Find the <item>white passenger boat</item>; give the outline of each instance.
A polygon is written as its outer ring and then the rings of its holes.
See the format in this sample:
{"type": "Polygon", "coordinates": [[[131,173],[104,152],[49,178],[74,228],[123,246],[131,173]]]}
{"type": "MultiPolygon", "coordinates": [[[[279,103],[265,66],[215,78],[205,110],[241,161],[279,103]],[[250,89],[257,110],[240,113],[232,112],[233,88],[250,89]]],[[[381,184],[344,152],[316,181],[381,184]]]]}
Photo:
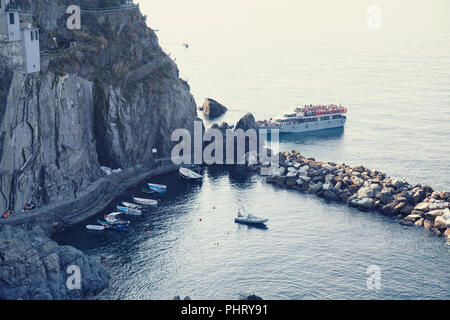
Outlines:
{"type": "Polygon", "coordinates": [[[268,120],[258,121],[259,128],[269,130],[278,129],[280,133],[297,133],[344,127],[347,119],[346,116],[347,108],[332,104],[330,105],[307,105],[303,107],[297,107],[293,113],[288,113],[276,118],[275,120],[268,120]]]}
{"type": "Polygon", "coordinates": [[[144,205],[157,205],[158,203],[158,201],[153,199],[149,199],[143,198],[133,197],[133,200],[137,203],[144,205]]]}

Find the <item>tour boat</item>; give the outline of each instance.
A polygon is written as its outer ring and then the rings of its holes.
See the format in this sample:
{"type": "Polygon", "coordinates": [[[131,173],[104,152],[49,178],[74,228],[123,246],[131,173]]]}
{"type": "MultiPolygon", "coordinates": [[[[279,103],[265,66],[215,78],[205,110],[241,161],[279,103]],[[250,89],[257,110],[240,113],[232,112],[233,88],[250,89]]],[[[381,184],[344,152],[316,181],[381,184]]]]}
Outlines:
{"type": "Polygon", "coordinates": [[[268,120],[258,121],[259,129],[267,129],[270,133],[270,130],[278,129],[280,133],[296,133],[344,127],[347,119],[346,116],[347,108],[332,104],[330,105],[308,105],[304,107],[297,107],[293,113],[288,113],[276,118],[274,121],[272,119],[268,120]]]}

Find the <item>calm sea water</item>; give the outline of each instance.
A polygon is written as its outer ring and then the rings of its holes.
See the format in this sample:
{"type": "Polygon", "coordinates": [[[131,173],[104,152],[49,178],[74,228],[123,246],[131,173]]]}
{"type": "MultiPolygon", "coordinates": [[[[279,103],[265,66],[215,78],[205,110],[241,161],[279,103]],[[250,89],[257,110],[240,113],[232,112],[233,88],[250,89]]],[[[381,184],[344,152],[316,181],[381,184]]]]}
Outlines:
{"type": "MultiPolygon", "coordinates": [[[[379,1],[381,12],[381,31],[370,30],[365,26],[367,2],[349,0],[346,8],[332,2],[270,1],[159,1],[140,3],[150,26],[157,29],[161,45],[176,60],[183,78],[188,80],[198,105],[207,97],[215,98],[230,109],[219,121],[234,123],[247,112],[251,112],[259,119],[275,116],[299,104],[322,103],[343,103],[349,110],[346,129],[283,137],[280,149],[297,150],[307,156],[322,160],[364,165],[415,183],[427,183],[439,190],[450,190],[450,5],[448,1],[436,1],[429,5],[424,1],[379,1]],[[188,50],[181,43],[189,43],[188,50]]],[[[200,299],[233,299],[253,293],[268,299],[405,299],[450,298],[450,249],[442,238],[430,237],[425,229],[405,228],[392,220],[374,213],[363,213],[340,204],[329,203],[312,195],[274,188],[259,177],[237,169],[209,168],[202,185],[191,185],[174,174],[156,178],[154,182],[167,184],[170,190],[162,199],[161,205],[133,221],[129,233],[89,233],[81,225],[54,236],[58,242],[72,245],[95,257],[109,256],[107,266],[113,276],[111,286],[99,297],[103,299],[170,299],[177,295],[200,299]],[[269,217],[268,229],[250,228],[233,223],[239,200],[257,215],[269,217]],[[368,290],[366,268],[376,264],[381,270],[381,291],[368,290]]],[[[130,201],[145,186],[138,186],[125,200],[130,201]]],[[[103,213],[113,211],[113,206],[103,213]]]]}

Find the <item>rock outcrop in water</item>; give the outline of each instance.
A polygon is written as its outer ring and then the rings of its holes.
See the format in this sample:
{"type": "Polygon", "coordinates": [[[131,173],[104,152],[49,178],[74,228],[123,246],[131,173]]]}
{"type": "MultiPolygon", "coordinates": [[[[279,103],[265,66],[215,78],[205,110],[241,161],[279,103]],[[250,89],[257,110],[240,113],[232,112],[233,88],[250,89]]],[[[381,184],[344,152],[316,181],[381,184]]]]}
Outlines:
{"type": "Polygon", "coordinates": [[[221,104],[214,100],[209,98],[206,98],[200,110],[203,111],[204,116],[209,119],[213,119],[219,117],[224,114],[227,110],[227,108],[221,104]]]}
{"type": "Polygon", "coordinates": [[[294,188],[304,192],[313,193],[327,200],[342,202],[364,211],[377,211],[385,215],[400,219],[400,224],[409,225],[423,226],[439,236],[445,236],[450,239],[450,192],[436,192],[430,186],[421,184],[410,185],[407,181],[388,177],[385,173],[379,171],[366,168],[360,165],[351,167],[347,165],[330,162],[323,162],[317,161],[313,158],[306,158],[296,151],[280,153],[280,167],[274,170],[271,175],[267,177],[266,181],[282,187],[294,188]]]}

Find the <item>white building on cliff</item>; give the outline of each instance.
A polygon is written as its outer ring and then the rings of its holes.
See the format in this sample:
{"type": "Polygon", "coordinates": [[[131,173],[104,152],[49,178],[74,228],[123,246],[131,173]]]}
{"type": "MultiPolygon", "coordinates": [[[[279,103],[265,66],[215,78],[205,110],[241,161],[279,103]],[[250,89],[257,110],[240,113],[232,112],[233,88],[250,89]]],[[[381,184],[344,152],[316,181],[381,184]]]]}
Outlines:
{"type": "Polygon", "coordinates": [[[32,16],[27,14],[21,14],[19,8],[11,4],[9,0],[0,0],[0,42],[16,42],[20,41],[22,46],[22,51],[24,62],[24,70],[28,73],[40,72],[40,57],[39,34],[39,30],[33,26],[32,16]]]}

